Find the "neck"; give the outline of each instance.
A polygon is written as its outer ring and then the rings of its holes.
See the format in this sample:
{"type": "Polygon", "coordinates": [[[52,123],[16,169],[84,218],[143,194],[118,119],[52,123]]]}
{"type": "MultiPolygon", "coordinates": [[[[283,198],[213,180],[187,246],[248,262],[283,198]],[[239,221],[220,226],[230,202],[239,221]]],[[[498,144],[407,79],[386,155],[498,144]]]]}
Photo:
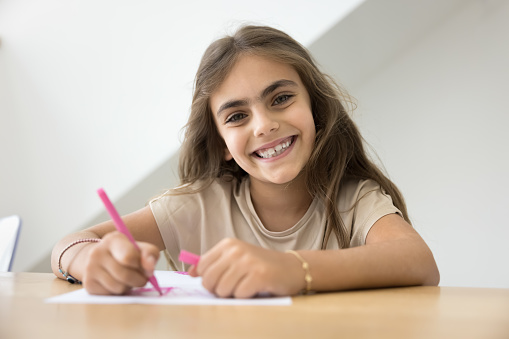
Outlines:
{"type": "Polygon", "coordinates": [[[304,180],[304,176],[302,174],[290,183],[279,185],[261,182],[251,178],[250,190],[252,202],[258,216],[262,222],[265,228],[271,231],[280,232],[288,229],[295,225],[304,215],[307,211],[313,199],[307,190],[304,180]]]}

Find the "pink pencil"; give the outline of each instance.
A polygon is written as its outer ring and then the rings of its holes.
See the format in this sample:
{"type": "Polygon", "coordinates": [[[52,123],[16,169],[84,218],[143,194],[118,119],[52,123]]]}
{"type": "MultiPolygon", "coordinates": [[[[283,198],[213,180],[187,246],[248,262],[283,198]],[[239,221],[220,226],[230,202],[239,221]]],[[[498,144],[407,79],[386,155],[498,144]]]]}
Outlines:
{"type": "MultiPolygon", "coordinates": [[[[96,191],[104,204],[116,227],[118,231],[127,236],[130,241],[135,247],[136,249],[140,250],[140,249],[136,242],[127,228],[123,222],[113,204],[112,204],[104,190],[101,188],[96,191]]],[[[159,293],[161,295],[163,294],[154,275],[148,279],[150,282],[159,293]]]]}

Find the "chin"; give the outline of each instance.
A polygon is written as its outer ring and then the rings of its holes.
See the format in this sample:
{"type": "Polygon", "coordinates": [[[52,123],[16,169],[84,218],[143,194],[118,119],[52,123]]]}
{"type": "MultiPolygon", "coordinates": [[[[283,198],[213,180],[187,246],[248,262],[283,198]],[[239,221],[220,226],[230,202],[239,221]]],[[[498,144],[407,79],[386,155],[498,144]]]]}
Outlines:
{"type": "Polygon", "coordinates": [[[281,177],[276,178],[272,178],[268,180],[271,183],[277,185],[286,185],[290,184],[295,181],[295,180],[298,176],[299,175],[291,176],[286,175],[281,177]]]}

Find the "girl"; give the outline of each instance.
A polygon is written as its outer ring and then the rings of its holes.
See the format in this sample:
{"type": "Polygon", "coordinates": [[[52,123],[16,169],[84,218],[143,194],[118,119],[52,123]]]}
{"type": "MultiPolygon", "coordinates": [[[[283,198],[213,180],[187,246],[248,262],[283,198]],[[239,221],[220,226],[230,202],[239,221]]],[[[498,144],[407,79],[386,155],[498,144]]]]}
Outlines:
{"type": "Polygon", "coordinates": [[[245,298],[261,293],[292,295],[302,292],[412,285],[438,285],[439,273],[432,254],[423,240],[411,226],[403,198],[397,188],[367,157],[359,131],[345,109],[346,97],[332,79],[320,72],[307,50],[285,33],[269,27],[245,26],[234,35],[217,40],[205,52],[196,76],[192,107],[181,151],[180,168],[181,186],[151,201],[148,206],[124,217],[125,223],[139,243],[140,252],[109,221],[63,238],[52,251],[52,269],[60,278],[59,265],[83,283],[85,288],[92,294],[122,294],[134,287],[143,286],[152,274],[160,251],[165,250],[172,268],[187,269],[177,258],[181,248],[202,255],[198,264],[188,268],[190,275],[202,277],[204,287],[219,296],[245,298]]]}

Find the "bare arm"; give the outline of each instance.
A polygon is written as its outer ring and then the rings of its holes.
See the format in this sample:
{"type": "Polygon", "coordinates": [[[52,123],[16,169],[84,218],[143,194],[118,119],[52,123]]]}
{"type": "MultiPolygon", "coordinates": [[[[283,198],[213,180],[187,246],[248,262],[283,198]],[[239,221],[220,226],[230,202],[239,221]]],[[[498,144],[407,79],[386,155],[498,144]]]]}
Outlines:
{"type": "MultiPolygon", "coordinates": [[[[366,239],[366,245],[348,249],[320,251],[299,251],[302,257],[309,263],[312,279],[312,289],[318,291],[333,291],[349,289],[419,285],[437,285],[439,281],[439,273],[431,251],[419,235],[406,221],[395,213],[381,218],[373,225],[366,239]]],[[[265,249],[233,239],[228,239],[223,241],[203,256],[197,267],[191,267],[190,274],[203,276],[203,285],[212,292],[222,296],[249,297],[261,292],[267,292],[279,295],[291,295],[303,290],[306,286],[301,262],[291,254],[265,249]]]]}
{"type": "Polygon", "coordinates": [[[60,254],[64,248],[76,240],[90,238],[97,238],[102,239],[100,243],[81,243],[73,246],[66,251],[62,257],[62,268],[84,283],[85,288],[95,294],[120,294],[134,286],[141,286],[145,284],[147,279],[153,272],[160,251],[164,249],[164,244],[151,210],[148,206],[122,218],[140,247],[141,251],[137,251],[125,236],[116,231],[114,224],[110,221],[99,224],[82,231],[68,235],[59,241],[53,249],[51,259],[52,270],[57,277],[62,278],[62,274],[58,270],[58,261],[60,254]]]}
{"type": "Polygon", "coordinates": [[[438,285],[440,279],[438,269],[432,254],[427,245],[415,230],[402,218],[394,213],[381,218],[373,225],[366,238],[366,245],[343,250],[319,252],[313,251],[301,251],[302,256],[309,262],[313,279],[313,287],[317,290],[334,290],[398,286],[421,285],[438,285]]]}

